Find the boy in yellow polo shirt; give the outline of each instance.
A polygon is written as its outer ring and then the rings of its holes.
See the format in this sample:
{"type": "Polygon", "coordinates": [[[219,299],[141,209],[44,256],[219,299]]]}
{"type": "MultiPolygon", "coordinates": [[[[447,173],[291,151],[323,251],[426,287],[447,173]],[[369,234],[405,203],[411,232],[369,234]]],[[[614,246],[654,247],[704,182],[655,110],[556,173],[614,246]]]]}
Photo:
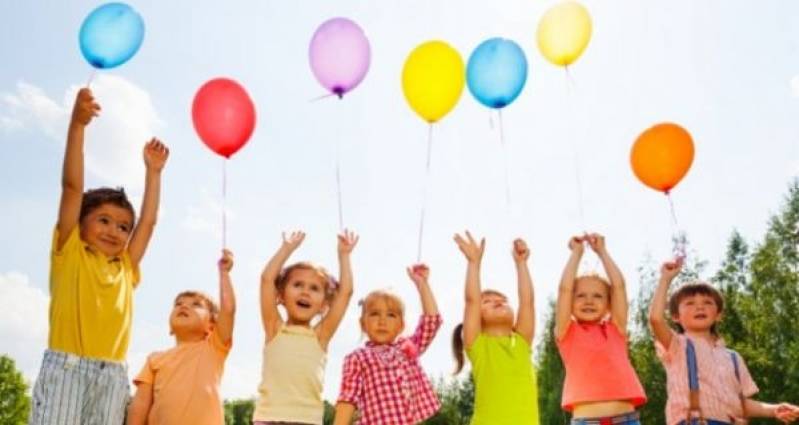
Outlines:
{"type": "Polygon", "coordinates": [[[139,282],[139,266],[155,226],[160,194],[160,176],[169,154],[168,148],[155,138],[145,145],[143,155],[146,168],[145,188],[139,223],[135,225],[135,212],[122,189],[101,188],[83,191],[84,167],[83,149],[85,128],[100,110],[89,89],[85,88],[78,92],[70,121],[63,165],[62,190],[57,224],[53,235],[50,265],[50,283],[49,341],[35,386],[30,424],[122,424],[130,395],[125,361],[130,335],[133,290],[139,282]]]}

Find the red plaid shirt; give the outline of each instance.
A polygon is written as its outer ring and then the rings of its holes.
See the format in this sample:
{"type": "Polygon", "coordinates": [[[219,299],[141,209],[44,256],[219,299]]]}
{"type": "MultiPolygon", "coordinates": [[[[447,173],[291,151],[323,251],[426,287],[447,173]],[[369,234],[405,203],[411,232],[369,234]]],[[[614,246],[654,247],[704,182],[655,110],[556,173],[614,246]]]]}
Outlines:
{"type": "Polygon", "coordinates": [[[370,342],[346,356],[344,363],[339,401],[355,405],[361,413],[358,425],[411,425],[420,422],[433,415],[440,408],[440,404],[429,380],[422,369],[417,356],[425,351],[435,336],[442,322],[441,315],[423,316],[411,338],[400,337],[391,344],[379,345],[370,342]]]}

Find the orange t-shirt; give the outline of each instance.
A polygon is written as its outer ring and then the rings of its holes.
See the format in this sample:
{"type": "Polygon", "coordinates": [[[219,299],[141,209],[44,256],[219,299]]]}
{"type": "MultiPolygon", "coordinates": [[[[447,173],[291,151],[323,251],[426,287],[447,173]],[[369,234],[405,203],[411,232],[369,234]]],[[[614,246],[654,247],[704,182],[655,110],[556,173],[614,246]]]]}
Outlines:
{"type": "Polygon", "coordinates": [[[646,402],[644,390],[629,360],[626,339],[612,322],[593,323],[579,323],[572,321],[564,337],[557,343],[566,373],[562,396],[562,409],[571,412],[576,404],[591,402],[612,401],[628,401],[636,407],[646,402]]]}
{"type": "Polygon", "coordinates": [[[224,344],[219,338],[216,332],[212,332],[205,340],[176,346],[166,351],[153,353],[148,358],[145,365],[133,382],[137,385],[145,383],[153,385],[153,399],[148,418],[148,425],[181,425],[185,424],[200,425],[219,425],[224,423],[224,415],[219,389],[224,367],[224,362],[230,349],[230,343],[224,344]]]}

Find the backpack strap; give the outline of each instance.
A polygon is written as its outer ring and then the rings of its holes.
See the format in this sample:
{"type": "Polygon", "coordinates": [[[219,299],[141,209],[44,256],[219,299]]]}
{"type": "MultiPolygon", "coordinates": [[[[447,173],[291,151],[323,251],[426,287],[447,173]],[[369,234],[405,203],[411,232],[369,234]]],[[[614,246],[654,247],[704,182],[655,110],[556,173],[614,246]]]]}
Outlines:
{"type": "Polygon", "coordinates": [[[739,356],[734,350],[728,349],[734,368],[735,375],[739,385],[739,398],[740,400],[744,423],[745,423],[747,417],[745,400],[747,400],[743,393],[743,388],[740,375],[739,356]]]}
{"type": "Polygon", "coordinates": [[[686,356],[688,376],[689,396],[689,408],[687,412],[686,424],[706,424],[700,405],[698,371],[695,347],[691,339],[685,336],[686,342],[686,356]],[[694,413],[698,417],[698,421],[694,417],[694,413]]]}

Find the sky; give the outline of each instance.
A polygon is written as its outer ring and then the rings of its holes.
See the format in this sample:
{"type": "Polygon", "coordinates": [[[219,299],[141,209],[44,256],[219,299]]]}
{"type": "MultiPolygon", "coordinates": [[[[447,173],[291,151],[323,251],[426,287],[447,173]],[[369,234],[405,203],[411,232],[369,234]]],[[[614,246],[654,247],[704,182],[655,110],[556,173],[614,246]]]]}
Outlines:
{"type": "MultiPolygon", "coordinates": [[[[516,305],[515,272],[510,253],[512,238],[519,236],[529,241],[539,326],[567,258],[567,238],[585,230],[601,232],[626,277],[631,299],[638,291],[636,268],[649,256],[657,261],[669,259],[672,226],[667,198],[637,182],[629,166],[629,151],[636,136],[656,122],[676,121],[692,134],[697,152],[690,172],[672,193],[679,227],[686,232],[697,255],[717,266],[733,229],[756,244],[783,200],[789,182],[799,174],[799,3],[780,1],[583,1],[593,19],[593,37],[584,55],[569,69],[570,87],[564,70],[547,63],[534,44],[538,20],[556,1],[498,0],[492,2],[427,0],[383,1],[130,1],[143,16],[147,30],[140,52],[122,67],[97,73],[90,84],[104,112],[88,128],[86,138],[86,187],[123,185],[138,207],[143,185],[142,144],[152,136],[160,137],[172,150],[165,170],[159,222],[141,268],[128,361],[131,375],[139,371],[148,353],[172,346],[167,320],[174,295],[187,288],[217,293],[215,262],[221,250],[221,211],[228,211],[227,241],[237,260],[232,274],[238,300],[234,345],[226,365],[221,394],[226,398],[251,397],[259,384],[263,341],[258,302],[259,272],[280,243],[280,232],[301,229],[309,235],[291,260],[311,260],[336,271],[337,206],[335,172],[337,149],[340,155],[344,224],[362,236],[353,254],[356,293],[341,327],[330,344],[324,393],[330,401],[337,395],[343,356],[365,342],[358,326],[357,300],[373,289],[391,289],[404,298],[409,332],[422,308],[404,269],[415,261],[419,215],[425,189],[428,195],[422,259],[431,266],[431,283],[446,322],[421,362],[431,376],[448,376],[454,367],[449,347],[450,331],[462,319],[465,261],[451,237],[465,228],[487,239],[482,285],[506,292],[516,305]],[[464,90],[457,106],[433,128],[431,175],[424,177],[428,127],[407,105],[399,84],[402,65],[413,47],[430,39],[446,40],[465,58],[481,41],[496,36],[512,38],[524,49],[530,67],[527,83],[518,99],[502,111],[505,151],[499,139],[499,119],[464,90]],[[222,160],[203,145],[192,128],[190,108],[193,95],[203,82],[221,75],[238,80],[248,91],[257,106],[257,125],[250,142],[227,163],[227,198],[222,206],[222,160]],[[311,100],[325,94],[308,67],[308,44],[317,25],[336,15],[351,18],[364,29],[373,51],[366,79],[344,99],[311,100]],[[505,199],[505,156],[511,192],[510,204],[505,199]],[[577,164],[583,196],[578,203],[577,164]]],[[[74,94],[92,75],[78,48],[77,33],[83,19],[99,2],[79,0],[63,2],[41,1],[0,3],[0,233],[0,351],[10,354],[32,384],[47,340],[48,264],[51,234],[56,218],[65,135],[74,94]]],[[[582,271],[597,271],[597,259],[588,253],[582,271]]]]}

